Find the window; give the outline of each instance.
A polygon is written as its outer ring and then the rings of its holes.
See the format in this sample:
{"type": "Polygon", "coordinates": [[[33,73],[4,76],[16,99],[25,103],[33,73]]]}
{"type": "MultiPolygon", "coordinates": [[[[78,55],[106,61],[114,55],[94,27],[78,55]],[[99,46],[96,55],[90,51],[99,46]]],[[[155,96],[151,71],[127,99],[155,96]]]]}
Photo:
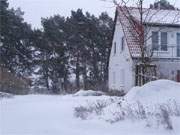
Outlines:
{"type": "Polygon", "coordinates": [[[159,36],[159,32],[152,32],[152,49],[155,51],[167,51],[168,49],[167,45],[168,47],[168,38],[167,40],[168,36],[167,32],[161,32],[160,34],[160,38],[159,36]]]}
{"type": "Polygon", "coordinates": [[[159,47],[159,37],[158,32],[152,32],[152,49],[155,50],[159,50],[158,45],[159,47]]]}
{"type": "Polygon", "coordinates": [[[116,53],[116,42],[114,42],[114,56],[116,53]]]}
{"type": "Polygon", "coordinates": [[[167,51],[167,32],[161,32],[161,50],[163,51],[167,51]]]}
{"type": "Polygon", "coordinates": [[[124,49],[124,45],[125,43],[124,42],[124,38],[125,40],[124,35],[121,40],[121,51],[125,50],[124,49]]]}

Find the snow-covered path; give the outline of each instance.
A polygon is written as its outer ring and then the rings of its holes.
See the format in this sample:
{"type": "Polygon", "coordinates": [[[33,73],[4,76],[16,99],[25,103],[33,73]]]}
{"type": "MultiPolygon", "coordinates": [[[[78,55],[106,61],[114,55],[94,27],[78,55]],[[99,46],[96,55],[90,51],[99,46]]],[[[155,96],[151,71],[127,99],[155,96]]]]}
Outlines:
{"type": "Polygon", "coordinates": [[[68,96],[56,96],[32,95],[27,96],[16,96],[11,99],[6,99],[0,100],[0,135],[168,135],[179,135],[174,132],[179,133],[175,131],[168,132],[164,130],[160,130],[152,129],[145,127],[143,123],[139,122],[134,123],[131,121],[123,121],[112,124],[108,123],[103,120],[94,119],[90,120],[83,120],[75,118],[73,114],[73,110],[75,106],[85,103],[87,101],[93,101],[99,99],[105,99],[110,97],[101,96],[97,97],[74,97],[70,95],[68,96]]]}

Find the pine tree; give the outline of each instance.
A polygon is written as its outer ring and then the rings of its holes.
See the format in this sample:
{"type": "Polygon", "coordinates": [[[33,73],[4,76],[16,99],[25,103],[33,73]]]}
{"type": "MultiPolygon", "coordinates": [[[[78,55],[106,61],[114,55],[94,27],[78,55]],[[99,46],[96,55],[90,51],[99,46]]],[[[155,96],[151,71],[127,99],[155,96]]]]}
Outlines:
{"type": "Polygon", "coordinates": [[[30,25],[24,22],[22,17],[23,13],[20,9],[15,10],[13,9],[8,9],[8,4],[6,0],[2,0],[1,3],[0,17],[1,25],[0,24],[1,44],[2,44],[0,49],[1,51],[1,66],[5,67],[6,68],[10,71],[15,73],[16,74],[21,74],[21,75],[26,72],[27,72],[27,68],[28,68],[31,61],[31,43],[30,39],[32,32],[30,25]]]}
{"type": "Polygon", "coordinates": [[[37,74],[41,75],[40,76],[39,81],[38,81],[41,85],[46,87],[50,92],[57,93],[62,92],[62,91],[67,89],[68,75],[68,55],[66,39],[66,32],[67,26],[66,28],[65,18],[62,17],[58,15],[48,18],[46,18],[42,19],[43,31],[36,30],[38,31],[34,32],[36,33],[34,37],[34,43],[36,50],[36,51],[40,52],[36,56],[37,59],[35,63],[36,67],[40,68],[37,74]]]}
{"type": "Polygon", "coordinates": [[[84,62],[85,62],[85,57],[87,57],[83,54],[86,53],[86,49],[88,49],[84,46],[86,45],[84,37],[84,31],[86,28],[86,27],[85,23],[86,19],[81,9],[76,10],[78,11],[72,11],[71,16],[71,17],[67,19],[67,22],[69,29],[67,43],[68,41],[68,48],[70,52],[71,60],[70,60],[72,67],[75,67],[72,69],[76,76],[76,86],[78,90],[80,87],[80,76],[82,73],[82,68],[86,66],[84,62]],[[83,61],[83,65],[82,63],[83,61]]]}
{"type": "Polygon", "coordinates": [[[175,10],[177,9],[166,0],[160,0],[156,2],[155,1],[153,5],[152,3],[150,6],[150,8],[155,9],[164,9],[168,10],[166,9],[171,10],[175,10]]]}

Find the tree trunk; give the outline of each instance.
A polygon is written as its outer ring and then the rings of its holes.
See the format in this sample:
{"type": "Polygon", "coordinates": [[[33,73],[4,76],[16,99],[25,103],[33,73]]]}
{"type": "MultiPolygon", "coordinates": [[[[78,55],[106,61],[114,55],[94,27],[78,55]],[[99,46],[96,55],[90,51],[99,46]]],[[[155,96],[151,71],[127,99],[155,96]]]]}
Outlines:
{"type": "Polygon", "coordinates": [[[75,70],[76,77],[76,86],[79,91],[80,88],[80,68],[79,61],[80,63],[79,59],[79,55],[78,53],[76,64],[76,72],[75,70]]]}
{"type": "Polygon", "coordinates": [[[48,91],[50,90],[49,84],[49,80],[48,73],[47,72],[49,71],[45,71],[45,76],[44,74],[45,78],[45,84],[48,91]]]}
{"type": "Polygon", "coordinates": [[[64,75],[64,90],[67,91],[68,79],[67,74],[67,70],[66,73],[64,75]]]}
{"type": "Polygon", "coordinates": [[[84,64],[83,75],[83,83],[85,84],[83,84],[85,91],[87,88],[87,73],[86,64],[84,64]]]}

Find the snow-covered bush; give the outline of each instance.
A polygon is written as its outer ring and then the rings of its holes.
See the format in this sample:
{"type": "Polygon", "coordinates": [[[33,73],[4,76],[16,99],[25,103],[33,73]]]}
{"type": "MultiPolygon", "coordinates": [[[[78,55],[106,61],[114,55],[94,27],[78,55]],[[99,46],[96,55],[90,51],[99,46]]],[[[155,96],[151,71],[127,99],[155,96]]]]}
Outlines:
{"type": "Polygon", "coordinates": [[[121,102],[115,103],[111,105],[107,108],[106,107],[104,111],[105,113],[105,119],[108,119],[105,121],[111,122],[109,123],[114,123],[120,121],[128,119],[133,120],[142,120],[147,118],[148,116],[146,115],[148,115],[146,111],[144,106],[139,102],[138,102],[135,104],[134,105],[128,104],[126,106],[122,105],[124,101],[119,101],[121,102]],[[106,114],[110,116],[106,118],[106,114]]]}
{"type": "MultiPolygon", "coordinates": [[[[137,87],[133,88],[128,94],[123,97],[115,99],[117,100],[110,101],[96,102],[89,104],[83,106],[83,107],[87,109],[82,109],[82,106],[78,109],[80,110],[81,107],[81,112],[83,112],[87,119],[90,116],[99,118],[111,123],[113,123],[125,120],[139,121],[143,121],[147,127],[162,128],[160,127],[170,130],[174,129],[173,128],[173,122],[171,119],[175,117],[180,117],[180,84],[177,83],[172,81],[164,80],[159,80],[157,81],[151,82],[141,87],[137,87]]],[[[77,108],[76,107],[75,112],[77,112],[77,108]]]]}
{"type": "Polygon", "coordinates": [[[173,123],[171,118],[173,117],[177,117],[176,118],[180,116],[178,115],[177,115],[180,110],[180,107],[175,108],[172,106],[170,105],[172,104],[161,104],[163,105],[159,105],[158,107],[153,113],[149,111],[147,117],[146,122],[146,126],[151,127],[156,127],[154,128],[161,127],[162,127],[168,130],[172,130],[173,128],[173,123]]]}
{"type": "Polygon", "coordinates": [[[172,123],[170,118],[170,114],[167,109],[166,107],[162,106],[160,106],[161,114],[161,122],[165,127],[166,129],[171,130],[173,129],[172,123]]]}
{"type": "Polygon", "coordinates": [[[86,120],[88,116],[91,112],[92,114],[93,109],[92,111],[90,107],[80,106],[79,107],[75,107],[74,110],[74,116],[78,118],[80,118],[84,120],[85,118],[86,120]]]}
{"type": "Polygon", "coordinates": [[[103,107],[104,109],[107,105],[106,102],[100,101],[96,101],[95,103],[91,103],[90,105],[90,102],[87,106],[83,106],[75,107],[74,112],[75,117],[77,117],[83,119],[87,119],[87,118],[90,114],[95,113],[97,115],[101,115],[101,114],[103,110],[103,107]]]}
{"type": "Polygon", "coordinates": [[[87,104],[83,106],[79,106],[74,108],[74,116],[78,118],[85,119],[87,119],[88,116],[92,114],[98,115],[102,115],[103,109],[109,105],[110,104],[114,102],[115,101],[111,99],[107,101],[105,100],[96,100],[95,102],[87,103],[87,104]]]}
{"type": "Polygon", "coordinates": [[[12,98],[13,96],[13,95],[8,93],[0,92],[0,99],[5,98],[12,98]]]}
{"type": "Polygon", "coordinates": [[[136,104],[126,104],[125,107],[122,103],[126,101],[121,101],[114,103],[115,102],[110,102],[108,103],[104,101],[96,101],[96,102],[88,104],[84,106],[80,106],[75,108],[74,111],[75,116],[84,120],[91,116],[97,117],[103,119],[108,122],[113,123],[114,123],[125,120],[140,121],[145,121],[147,127],[156,127],[154,128],[162,127],[169,130],[172,130],[173,128],[171,120],[171,117],[178,117],[179,115],[180,110],[180,106],[175,102],[167,104],[162,104],[152,107],[155,109],[149,108],[148,108],[139,102],[136,102],[136,104]]]}

